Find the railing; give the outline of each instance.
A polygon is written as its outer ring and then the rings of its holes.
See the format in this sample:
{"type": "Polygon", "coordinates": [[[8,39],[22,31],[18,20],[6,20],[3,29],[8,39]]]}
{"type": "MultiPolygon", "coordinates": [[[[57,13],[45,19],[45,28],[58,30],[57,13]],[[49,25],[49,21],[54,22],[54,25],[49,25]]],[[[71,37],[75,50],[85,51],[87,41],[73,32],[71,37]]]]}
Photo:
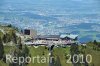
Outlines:
{"type": "Polygon", "coordinates": [[[76,41],[68,40],[69,41],[65,40],[56,41],[44,40],[34,40],[36,41],[25,42],[23,43],[27,45],[31,45],[34,44],[32,45],[36,44],[34,45],[43,44],[44,45],[53,44],[57,45],[64,44],[64,45],[69,44],[76,43],[76,41]]]}

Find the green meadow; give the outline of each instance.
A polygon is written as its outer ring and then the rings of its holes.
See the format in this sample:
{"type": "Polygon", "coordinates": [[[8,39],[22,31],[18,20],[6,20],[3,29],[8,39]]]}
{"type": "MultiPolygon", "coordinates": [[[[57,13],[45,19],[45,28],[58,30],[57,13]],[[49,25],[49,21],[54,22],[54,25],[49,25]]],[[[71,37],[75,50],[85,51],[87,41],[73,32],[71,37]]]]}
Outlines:
{"type": "MultiPolygon", "coordinates": [[[[66,63],[67,59],[66,61],[65,54],[70,54],[70,47],[63,47],[65,48],[61,47],[55,47],[53,50],[53,56],[56,58],[58,55],[60,59],[61,66],[72,66],[72,63],[66,63]]],[[[100,64],[99,60],[100,62],[100,51],[94,50],[93,49],[93,45],[94,47],[93,43],[88,43],[86,49],[82,49],[83,52],[84,50],[86,54],[91,54],[92,58],[92,62],[89,64],[87,65],[91,66],[95,65],[93,66],[99,66],[100,64]]],[[[29,49],[29,53],[31,57],[39,56],[43,56],[48,57],[49,52],[47,47],[43,46],[40,46],[36,48],[33,46],[29,46],[28,49],[29,49]]],[[[48,63],[36,63],[38,62],[34,63],[30,62],[32,63],[27,64],[27,66],[47,66],[50,64],[48,63]]],[[[10,53],[11,49],[14,49],[14,47],[8,46],[4,46],[4,49],[5,55],[9,53],[10,53]]],[[[10,66],[6,63],[4,63],[1,59],[0,64],[0,66],[10,66]]],[[[80,45],[79,47],[80,51],[82,47],[80,45]]],[[[84,66],[83,64],[82,66],[84,66]]]]}

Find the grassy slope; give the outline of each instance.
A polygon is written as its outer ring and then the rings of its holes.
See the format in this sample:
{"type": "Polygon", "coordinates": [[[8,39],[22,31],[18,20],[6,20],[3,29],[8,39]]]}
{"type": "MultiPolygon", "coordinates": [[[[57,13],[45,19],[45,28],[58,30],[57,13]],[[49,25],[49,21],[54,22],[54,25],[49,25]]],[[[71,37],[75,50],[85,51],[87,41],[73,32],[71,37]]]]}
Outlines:
{"type": "MultiPolygon", "coordinates": [[[[31,47],[29,47],[30,52],[31,56],[31,57],[40,56],[40,57],[43,56],[48,57],[48,50],[44,48],[46,47],[43,46],[41,46],[37,48],[31,47]],[[44,56],[43,54],[44,51],[44,56]]],[[[34,64],[33,62],[32,64],[32,62],[26,66],[48,66],[48,63],[37,63],[36,59],[34,64]]]]}
{"type": "Polygon", "coordinates": [[[5,63],[1,60],[0,61],[0,66],[9,66],[9,65],[5,63]]]}
{"type": "Polygon", "coordinates": [[[94,64],[94,66],[100,66],[100,51],[94,50],[93,49],[93,44],[88,44],[87,48],[85,50],[86,54],[91,54],[92,56],[92,63],[88,64],[90,65],[94,64]]]}
{"type": "MultiPolygon", "coordinates": [[[[9,50],[13,48],[14,47],[4,46],[4,49],[5,55],[11,51],[9,50]]],[[[1,60],[0,61],[0,66],[9,66],[9,65],[5,63],[1,60]]]]}
{"type": "MultiPolygon", "coordinates": [[[[4,51],[5,55],[7,54],[12,50],[10,49],[14,49],[14,47],[8,46],[4,46],[4,51]]],[[[0,66],[9,66],[9,64],[5,63],[1,60],[0,61],[0,66]]]]}
{"type": "Polygon", "coordinates": [[[58,56],[59,56],[60,60],[62,66],[72,66],[72,64],[68,63],[66,63],[67,60],[65,58],[65,53],[70,54],[70,47],[65,47],[67,48],[54,48],[54,51],[53,52],[55,57],[58,56]]]}
{"type": "MultiPolygon", "coordinates": [[[[66,65],[66,60],[64,55],[65,53],[69,54],[69,49],[71,48],[67,47],[65,48],[54,48],[53,52],[55,57],[58,55],[60,58],[60,59],[62,66],[72,66],[72,65],[67,63],[66,65]]],[[[95,66],[99,66],[100,64],[99,60],[100,62],[100,51],[93,50],[92,47],[93,45],[92,44],[88,44],[87,48],[85,50],[86,54],[91,54],[93,58],[93,60],[91,64],[88,65],[91,66],[92,64],[93,62],[95,66]]],[[[43,56],[43,50],[44,52],[44,56],[48,57],[46,56],[48,56],[48,51],[49,50],[45,49],[46,48],[42,46],[37,48],[31,47],[29,47],[30,53],[32,57],[37,56],[38,55],[43,56]]],[[[38,64],[40,63],[31,63],[26,66],[48,66],[48,63],[42,64],[43,63],[38,64]]],[[[9,53],[10,51],[10,49],[14,48],[12,47],[5,46],[4,48],[5,54],[9,53]]],[[[0,66],[8,66],[8,64],[7,64],[2,61],[0,61],[0,66]]]]}

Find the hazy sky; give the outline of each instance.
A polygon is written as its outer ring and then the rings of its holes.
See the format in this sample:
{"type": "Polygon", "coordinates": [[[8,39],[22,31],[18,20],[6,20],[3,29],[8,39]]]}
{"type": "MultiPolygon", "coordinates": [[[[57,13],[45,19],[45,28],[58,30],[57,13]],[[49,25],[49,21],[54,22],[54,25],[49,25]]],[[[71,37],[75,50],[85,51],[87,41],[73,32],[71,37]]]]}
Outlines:
{"type": "Polygon", "coordinates": [[[33,9],[40,11],[41,9],[43,13],[44,12],[45,13],[46,11],[53,12],[62,11],[60,12],[64,13],[64,11],[67,12],[71,12],[75,13],[73,12],[82,13],[96,13],[100,12],[100,0],[0,0],[0,10],[7,9],[5,10],[14,9],[19,11],[22,10],[28,10],[26,11],[35,10],[33,9]],[[44,11],[42,10],[44,9],[44,11]]]}

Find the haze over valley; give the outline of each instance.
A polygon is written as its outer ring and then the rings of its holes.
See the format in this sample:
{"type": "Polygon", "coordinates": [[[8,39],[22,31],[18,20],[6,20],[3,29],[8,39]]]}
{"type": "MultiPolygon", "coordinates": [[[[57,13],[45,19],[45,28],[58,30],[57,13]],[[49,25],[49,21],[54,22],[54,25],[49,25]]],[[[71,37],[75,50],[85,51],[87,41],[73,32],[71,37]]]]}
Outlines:
{"type": "Polygon", "coordinates": [[[100,41],[100,0],[0,0],[0,23],[9,24],[11,24],[19,28],[26,28],[28,27],[34,29],[38,31],[38,34],[52,34],[69,33],[77,34],[79,35],[79,39],[81,42],[88,41],[96,39],[96,40],[100,41]]]}

